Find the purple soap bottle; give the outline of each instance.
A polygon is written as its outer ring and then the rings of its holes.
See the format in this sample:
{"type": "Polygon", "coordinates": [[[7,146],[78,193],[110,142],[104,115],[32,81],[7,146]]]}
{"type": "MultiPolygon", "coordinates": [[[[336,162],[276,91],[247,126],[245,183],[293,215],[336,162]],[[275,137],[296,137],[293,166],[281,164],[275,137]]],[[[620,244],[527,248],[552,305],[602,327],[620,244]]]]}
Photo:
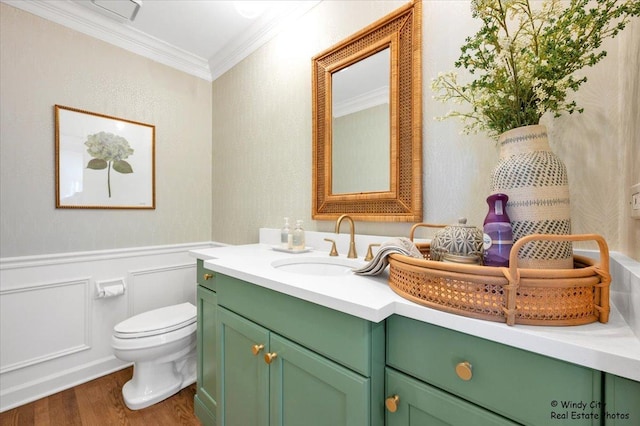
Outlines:
{"type": "Polygon", "coordinates": [[[510,220],[506,212],[506,205],[508,198],[507,194],[498,193],[490,195],[487,199],[489,210],[483,225],[483,230],[484,265],[497,267],[504,266],[509,266],[509,259],[510,251],[513,245],[513,238],[510,220]]]}

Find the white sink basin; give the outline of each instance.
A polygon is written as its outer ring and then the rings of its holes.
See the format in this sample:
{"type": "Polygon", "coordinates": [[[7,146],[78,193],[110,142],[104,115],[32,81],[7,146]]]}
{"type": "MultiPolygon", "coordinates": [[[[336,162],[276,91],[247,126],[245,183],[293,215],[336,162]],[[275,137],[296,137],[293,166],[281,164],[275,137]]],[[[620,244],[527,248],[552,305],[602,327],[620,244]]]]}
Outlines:
{"type": "Polygon", "coordinates": [[[295,257],[277,260],[271,263],[271,266],[279,270],[298,274],[322,276],[337,276],[351,274],[352,269],[362,267],[365,263],[356,259],[352,259],[326,256],[327,257],[295,257]]]}

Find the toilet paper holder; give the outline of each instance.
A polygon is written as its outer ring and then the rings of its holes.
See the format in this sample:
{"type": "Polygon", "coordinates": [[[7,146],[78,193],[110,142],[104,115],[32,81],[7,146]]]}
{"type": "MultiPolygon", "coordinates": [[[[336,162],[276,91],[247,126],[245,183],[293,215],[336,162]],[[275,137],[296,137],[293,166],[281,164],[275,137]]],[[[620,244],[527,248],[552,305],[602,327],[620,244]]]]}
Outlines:
{"type": "Polygon", "coordinates": [[[126,290],[126,284],[124,278],[119,278],[119,279],[96,281],[95,285],[96,287],[96,298],[107,298],[119,296],[124,295],[126,290]]]}

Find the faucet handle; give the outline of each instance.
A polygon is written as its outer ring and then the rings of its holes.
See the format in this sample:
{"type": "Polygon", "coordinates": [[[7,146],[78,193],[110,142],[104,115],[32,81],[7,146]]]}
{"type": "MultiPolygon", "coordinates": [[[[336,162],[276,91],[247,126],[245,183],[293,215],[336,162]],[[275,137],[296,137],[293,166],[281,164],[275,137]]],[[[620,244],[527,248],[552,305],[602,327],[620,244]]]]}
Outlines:
{"type": "Polygon", "coordinates": [[[364,259],[366,261],[371,261],[373,258],[372,247],[380,246],[382,244],[378,243],[371,243],[373,244],[369,244],[368,248],[367,253],[364,259]]]}
{"type": "Polygon", "coordinates": [[[330,238],[325,238],[324,240],[332,243],[331,249],[329,255],[330,256],[337,256],[339,255],[337,250],[335,240],[329,239],[330,238]]]}

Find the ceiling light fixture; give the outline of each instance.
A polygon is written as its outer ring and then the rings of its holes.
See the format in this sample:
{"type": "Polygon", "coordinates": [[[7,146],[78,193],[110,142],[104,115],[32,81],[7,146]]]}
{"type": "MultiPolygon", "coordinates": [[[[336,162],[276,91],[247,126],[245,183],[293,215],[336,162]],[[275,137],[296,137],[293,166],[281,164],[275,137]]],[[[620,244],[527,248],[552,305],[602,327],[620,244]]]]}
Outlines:
{"type": "Polygon", "coordinates": [[[263,1],[257,1],[246,0],[242,1],[235,1],[234,5],[238,13],[245,18],[250,19],[254,19],[261,15],[270,5],[273,2],[263,1]]]}
{"type": "Polygon", "coordinates": [[[119,18],[123,18],[130,21],[134,20],[142,4],[142,0],[91,0],[93,4],[108,12],[113,15],[117,15],[119,18]]]}

